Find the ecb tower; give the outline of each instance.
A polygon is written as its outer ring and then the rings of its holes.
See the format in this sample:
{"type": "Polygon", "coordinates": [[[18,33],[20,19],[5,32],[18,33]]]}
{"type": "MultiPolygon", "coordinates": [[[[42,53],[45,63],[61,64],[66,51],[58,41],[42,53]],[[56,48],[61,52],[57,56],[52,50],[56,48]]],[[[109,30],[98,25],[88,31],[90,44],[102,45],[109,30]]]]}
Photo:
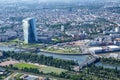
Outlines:
{"type": "Polygon", "coordinates": [[[36,22],[34,18],[27,18],[22,21],[23,22],[23,26],[24,38],[24,42],[28,44],[29,43],[33,43],[37,42],[37,37],[36,26],[36,22]]]}

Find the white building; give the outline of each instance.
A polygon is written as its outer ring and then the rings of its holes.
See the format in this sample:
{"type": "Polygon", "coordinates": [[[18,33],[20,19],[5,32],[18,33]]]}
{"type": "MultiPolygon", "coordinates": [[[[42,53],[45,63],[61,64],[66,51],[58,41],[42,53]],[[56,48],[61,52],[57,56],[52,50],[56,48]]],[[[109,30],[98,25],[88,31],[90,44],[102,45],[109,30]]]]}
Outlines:
{"type": "Polygon", "coordinates": [[[91,51],[97,53],[101,53],[103,50],[103,48],[101,47],[92,47],[88,49],[91,53],[91,51]]]}
{"type": "Polygon", "coordinates": [[[91,47],[88,49],[91,53],[91,51],[97,53],[103,53],[101,52],[105,53],[103,52],[109,52],[120,51],[120,47],[115,45],[109,45],[111,46],[98,47],[91,47]]]}
{"type": "Polygon", "coordinates": [[[119,46],[111,45],[110,46],[106,46],[111,50],[109,51],[116,51],[120,50],[120,47],[119,46]]]}

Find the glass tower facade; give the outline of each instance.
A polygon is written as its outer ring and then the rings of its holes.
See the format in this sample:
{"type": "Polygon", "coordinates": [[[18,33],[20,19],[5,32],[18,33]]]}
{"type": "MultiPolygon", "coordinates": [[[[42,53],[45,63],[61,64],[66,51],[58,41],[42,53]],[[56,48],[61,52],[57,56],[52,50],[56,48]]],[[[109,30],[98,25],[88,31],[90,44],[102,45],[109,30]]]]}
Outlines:
{"type": "Polygon", "coordinates": [[[34,18],[26,18],[28,19],[24,19],[23,22],[23,26],[24,38],[24,42],[28,44],[29,43],[33,43],[37,42],[37,37],[36,26],[36,22],[34,18]]]}

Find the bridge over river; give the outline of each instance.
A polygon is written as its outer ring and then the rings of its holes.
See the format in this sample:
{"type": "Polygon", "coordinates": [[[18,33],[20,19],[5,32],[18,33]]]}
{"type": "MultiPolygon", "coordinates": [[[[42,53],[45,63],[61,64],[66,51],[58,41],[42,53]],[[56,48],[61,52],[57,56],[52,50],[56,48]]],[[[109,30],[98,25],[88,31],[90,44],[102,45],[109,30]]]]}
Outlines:
{"type": "Polygon", "coordinates": [[[91,64],[96,62],[99,61],[99,60],[101,56],[96,55],[95,52],[92,51],[88,53],[91,54],[93,58],[91,58],[91,59],[86,61],[79,65],[81,66],[79,68],[81,69],[89,65],[91,65],[91,64]]]}

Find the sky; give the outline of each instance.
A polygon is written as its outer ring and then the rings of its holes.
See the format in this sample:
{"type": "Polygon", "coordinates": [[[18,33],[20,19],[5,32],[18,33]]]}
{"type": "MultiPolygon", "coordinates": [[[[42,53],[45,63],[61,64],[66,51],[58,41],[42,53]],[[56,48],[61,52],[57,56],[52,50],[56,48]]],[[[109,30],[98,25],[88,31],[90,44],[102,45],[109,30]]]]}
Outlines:
{"type": "Polygon", "coordinates": [[[100,1],[113,2],[120,2],[120,0],[0,0],[0,2],[19,2],[17,1],[21,2],[24,1],[29,2],[33,1],[40,2],[59,2],[57,1],[62,2],[68,2],[75,1],[73,2],[77,1],[88,2],[96,1],[100,1]]]}
{"type": "MultiPolygon", "coordinates": [[[[46,2],[55,2],[56,1],[65,2],[74,1],[72,0],[0,0],[0,1],[4,2],[8,1],[6,2],[15,2],[22,1],[20,2],[25,1],[30,1],[28,2],[33,1],[46,2]]],[[[77,1],[79,0],[75,0],[77,1]]]]}

